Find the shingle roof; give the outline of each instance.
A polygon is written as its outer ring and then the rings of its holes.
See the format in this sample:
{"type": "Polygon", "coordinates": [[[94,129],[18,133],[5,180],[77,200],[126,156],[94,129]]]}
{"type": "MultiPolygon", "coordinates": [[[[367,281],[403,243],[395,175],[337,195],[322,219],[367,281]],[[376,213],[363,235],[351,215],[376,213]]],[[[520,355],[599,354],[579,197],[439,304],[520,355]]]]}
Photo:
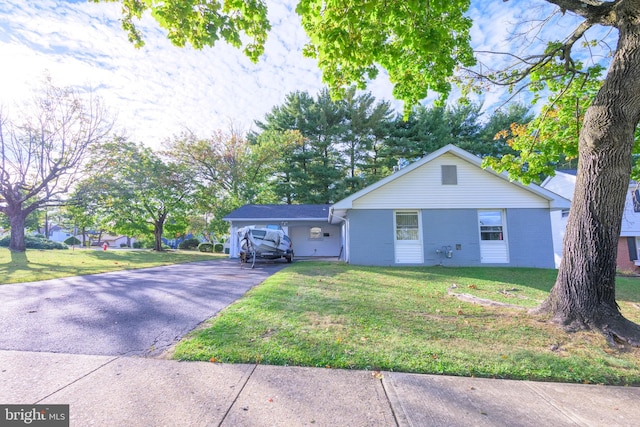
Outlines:
{"type": "Polygon", "coordinates": [[[269,205],[249,204],[241,207],[231,212],[222,219],[225,220],[313,220],[327,220],[330,206],[329,204],[316,205],[308,204],[294,204],[288,205],[284,204],[274,205],[269,205]]]}

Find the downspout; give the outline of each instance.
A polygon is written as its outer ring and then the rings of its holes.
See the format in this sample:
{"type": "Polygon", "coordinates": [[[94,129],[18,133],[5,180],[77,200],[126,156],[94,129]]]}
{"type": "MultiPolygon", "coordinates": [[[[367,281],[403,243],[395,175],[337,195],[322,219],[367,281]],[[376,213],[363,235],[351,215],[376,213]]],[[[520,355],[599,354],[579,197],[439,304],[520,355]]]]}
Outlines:
{"type": "Polygon", "coordinates": [[[349,252],[348,248],[349,224],[347,218],[338,216],[339,215],[334,215],[334,209],[335,208],[331,207],[329,213],[328,222],[331,224],[334,217],[343,222],[342,231],[342,238],[343,236],[342,242],[343,246],[340,252],[344,254],[344,261],[349,263],[349,252]]]}
{"type": "Polygon", "coordinates": [[[236,258],[239,256],[239,252],[238,247],[239,245],[236,226],[235,228],[233,221],[229,221],[230,226],[229,241],[229,258],[236,258]]]}
{"type": "Polygon", "coordinates": [[[331,223],[333,217],[337,218],[337,219],[341,220],[346,223],[347,222],[347,218],[338,216],[339,215],[334,215],[334,209],[332,206],[330,209],[328,220],[329,223],[331,223]]]}

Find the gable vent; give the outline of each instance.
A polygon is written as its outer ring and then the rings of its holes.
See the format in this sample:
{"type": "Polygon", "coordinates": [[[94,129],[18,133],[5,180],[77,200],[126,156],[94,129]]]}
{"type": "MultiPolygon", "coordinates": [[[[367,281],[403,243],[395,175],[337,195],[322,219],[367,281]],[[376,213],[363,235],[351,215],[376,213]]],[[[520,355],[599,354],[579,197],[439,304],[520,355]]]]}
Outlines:
{"type": "Polygon", "coordinates": [[[457,185],[457,165],[441,165],[442,185],[457,185]]]}

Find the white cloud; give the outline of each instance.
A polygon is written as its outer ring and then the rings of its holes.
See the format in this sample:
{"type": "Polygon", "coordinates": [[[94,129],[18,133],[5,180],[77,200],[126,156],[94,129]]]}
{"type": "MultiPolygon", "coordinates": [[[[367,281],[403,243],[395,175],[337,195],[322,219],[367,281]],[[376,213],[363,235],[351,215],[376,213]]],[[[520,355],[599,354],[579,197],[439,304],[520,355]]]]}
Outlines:
{"type": "MultiPolygon", "coordinates": [[[[298,90],[316,95],[323,86],[320,73],[314,60],[303,57],[301,52],[306,36],[294,11],[295,0],[269,0],[269,14],[273,28],[269,35],[264,56],[258,64],[253,64],[240,51],[221,42],[214,47],[198,51],[190,48],[178,48],[170,44],[163,32],[151,18],[145,17],[140,25],[145,35],[146,47],[137,50],[129,41],[119,22],[121,6],[117,3],[40,0],[34,3],[21,0],[4,0],[0,5],[0,101],[5,104],[29,97],[29,92],[41,79],[46,69],[59,85],[88,85],[94,87],[113,112],[118,114],[118,124],[126,129],[132,138],[153,145],[187,128],[204,135],[218,129],[226,129],[231,121],[247,130],[275,106],[281,104],[288,93],[298,90]]],[[[472,33],[475,46],[480,49],[512,48],[507,44],[512,25],[520,21],[519,13],[525,8],[546,3],[539,1],[515,2],[481,1],[469,12],[475,22],[472,33]]],[[[377,99],[393,101],[391,87],[384,74],[368,87],[377,99]]],[[[493,90],[484,94],[485,107],[498,105],[503,91],[493,90]]],[[[393,106],[400,112],[401,103],[393,102],[393,106]]]]}
{"type": "Polygon", "coordinates": [[[1,70],[0,89],[3,104],[25,98],[47,70],[58,85],[91,85],[117,115],[119,125],[127,128],[130,136],[152,145],[181,131],[186,127],[204,134],[226,127],[231,120],[247,129],[274,106],[283,102],[286,94],[295,90],[303,90],[315,95],[323,86],[315,62],[302,56],[301,50],[306,38],[297,18],[287,3],[269,4],[274,27],[266,46],[267,54],[255,65],[238,50],[221,42],[213,48],[198,49],[173,47],[151,19],[144,19],[140,26],[144,31],[146,46],[141,49],[134,48],[119,25],[119,5],[109,3],[29,2],[10,0],[0,7],[0,63],[12,65],[1,70]]]}

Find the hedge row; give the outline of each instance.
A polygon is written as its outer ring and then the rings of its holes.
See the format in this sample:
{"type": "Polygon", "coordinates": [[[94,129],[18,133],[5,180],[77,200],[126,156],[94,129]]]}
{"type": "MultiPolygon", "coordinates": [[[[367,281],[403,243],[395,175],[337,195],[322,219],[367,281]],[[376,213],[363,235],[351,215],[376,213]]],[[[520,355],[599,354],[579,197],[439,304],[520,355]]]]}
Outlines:
{"type": "MultiPolygon", "coordinates": [[[[68,249],[67,245],[49,240],[44,238],[31,236],[25,236],[25,247],[29,249],[68,249]]],[[[6,236],[0,240],[0,247],[9,247],[10,241],[10,236],[6,236]]]]}

